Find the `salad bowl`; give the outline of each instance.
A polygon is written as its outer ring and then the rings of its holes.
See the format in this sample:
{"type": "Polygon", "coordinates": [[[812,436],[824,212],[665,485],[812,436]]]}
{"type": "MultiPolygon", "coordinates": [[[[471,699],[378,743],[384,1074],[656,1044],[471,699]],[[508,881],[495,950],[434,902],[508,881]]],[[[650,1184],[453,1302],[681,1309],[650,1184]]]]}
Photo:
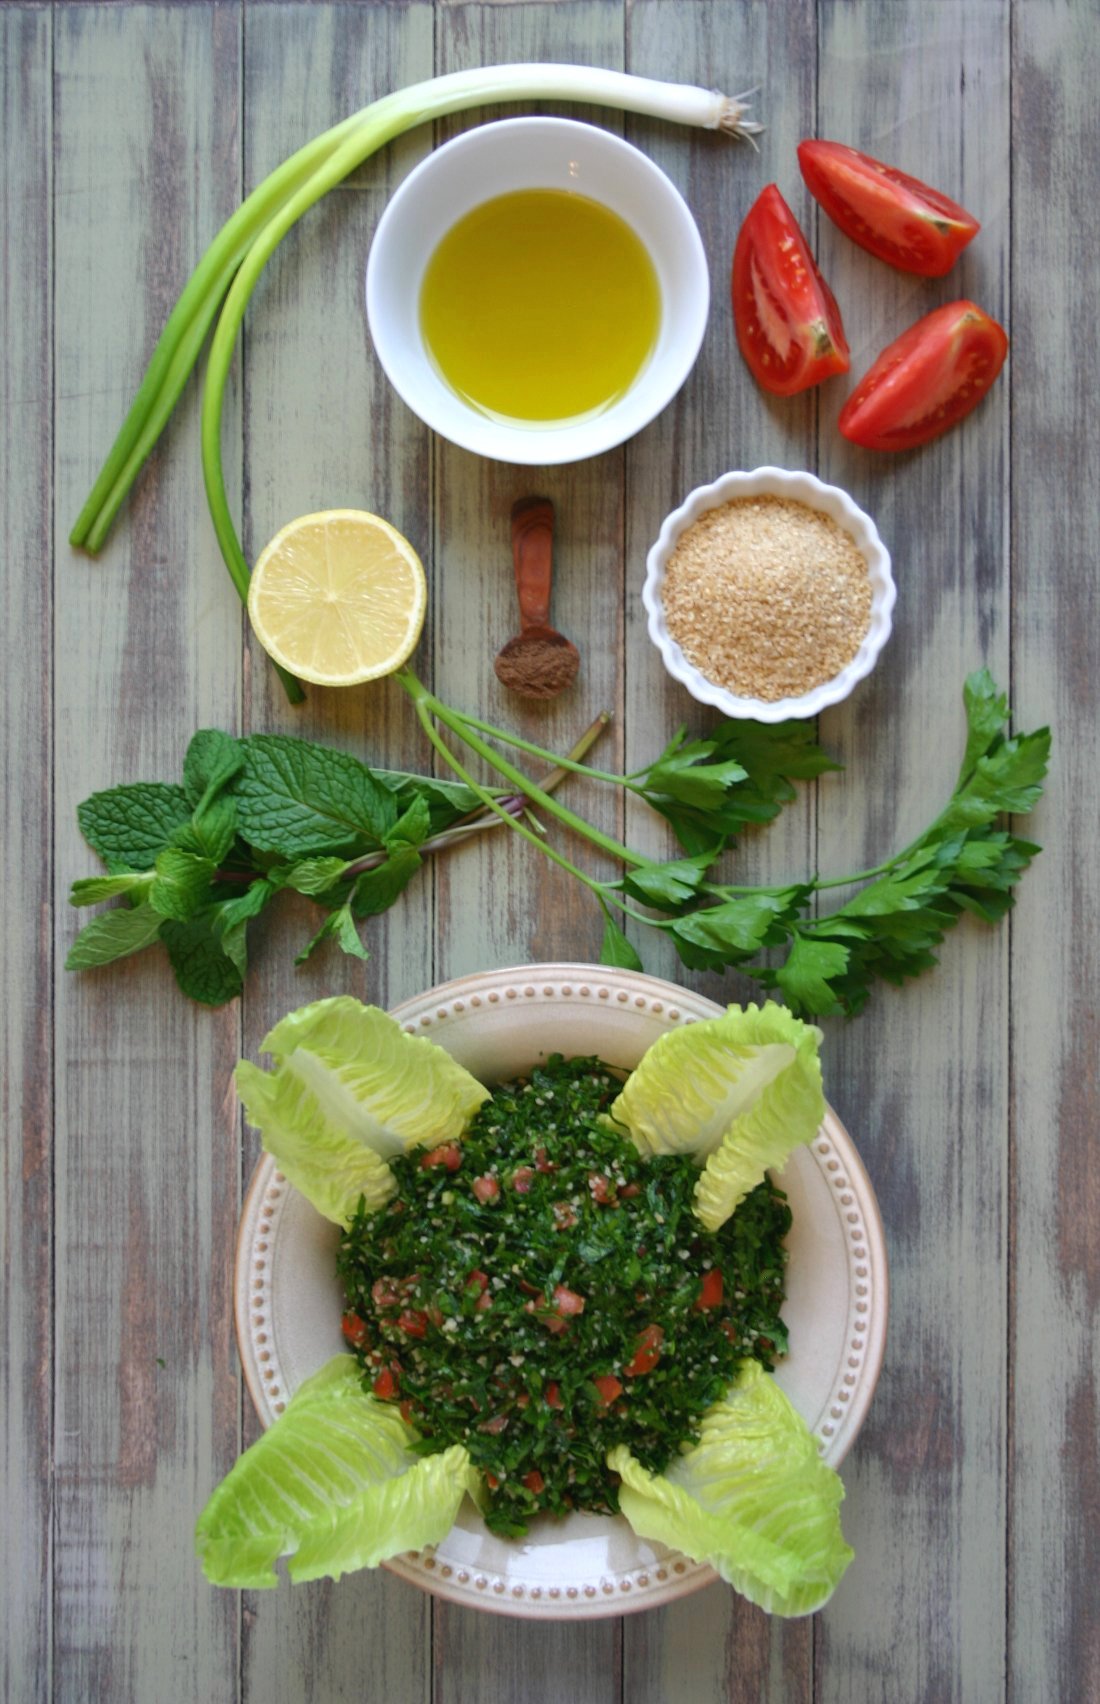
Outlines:
{"type": "MultiPolygon", "coordinates": [[[[784,1318],[790,1334],[790,1353],[777,1367],[775,1378],[807,1423],[826,1463],[837,1466],[855,1439],[871,1399],[882,1359],[887,1309],[887,1271],[881,1221],[873,1189],[854,1146],[836,1115],[829,1109],[812,1145],[796,1150],[776,1180],[792,1208],[784,1318]]],[[[523,1073],[552,1054],[596,1055],[610,1065],[630,1070],[663,1032],[723,1013],[723,1008],[696,994],[645,974],[595,965],[560,963],[496,970],[447,982],[393,1008],[392,1015],[407,1032],[431,1039],[488,1086],[523,1073]]],[[[443,1542],[392,1558],[383,1565],[415,1585],[467,1606],[535,1619],[594,1618],[656,1607],[715,1581],[715,1571],[637,1536],[624,1518],[575,1513],[563,1520],[538,1516],[520,1541],[493,1535],[468,1498],[443,1542]]],[[[235,1315],[242,1368],[260,1422],[270,1426],[305,1379],[346,1347],[341,1335],[342,1291],[335,1272],[339,1231],[285,1180],[269,1155],[256,1168],[241,1214],[235,1277],[235,1315]]]]}

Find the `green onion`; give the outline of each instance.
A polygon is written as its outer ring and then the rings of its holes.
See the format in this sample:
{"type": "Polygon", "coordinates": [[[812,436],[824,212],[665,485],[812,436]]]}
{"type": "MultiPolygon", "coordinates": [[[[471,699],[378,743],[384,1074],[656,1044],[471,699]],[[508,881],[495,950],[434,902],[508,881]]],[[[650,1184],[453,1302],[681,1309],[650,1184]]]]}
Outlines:
{"type": "Polygon", "coordinates": [[[129,413],[71,533],[70,542],[96,553],[102,546],[114,518],[170,416],[221,305],[226,304],[211,350],[203,428],[204,470],[212,517],[227,566],[242,597],[247,591],[248,569],[226,503],[219,448],[221,404],[237,329],[264,264],[288,230],[320,198],[386,142],[429,119],[493,102],[544,99],[590,102],[749,138],[762,127],[746,117],[743,101],[687,85],[666,84],[621,73],[580,66],[512,64],[458,72],[416,84],[374,102],[300,149],[265,179],[224,226],[192,274],[165,327],[129,413]]]}

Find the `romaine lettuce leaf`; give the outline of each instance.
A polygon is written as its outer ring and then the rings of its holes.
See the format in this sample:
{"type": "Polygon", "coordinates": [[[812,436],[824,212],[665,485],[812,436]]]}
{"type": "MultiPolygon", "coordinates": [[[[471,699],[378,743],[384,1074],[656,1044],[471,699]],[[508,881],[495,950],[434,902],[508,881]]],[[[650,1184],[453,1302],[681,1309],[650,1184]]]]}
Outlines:
{"type": "Polygon", "coordinates": [[[706,1164],[696,1190],[696,1211],[708,1230],[719,1227],[769,1167],[781,1167],[793,1149],[812,1140],[825,1111],[818,1054],[821,1031],[793,1017],[786,1009],[769,1000],[762,1006],[730,1007],[724,1015],[667,1032],[648,1049],[610,1110],[613,1117],[626,1126],[641,1153],[694,1153],[706,1164]]]}
{"type": "Polygon", "coordinates": [[[354,1356],[338,1355],[302,1384],[276,1423],[244,1453],[212,1495],[196,1525],[196,1545],[206,1576],[213,1584],[249,1589],[277,1586],[275,1561],[287,1554],[290,1578],[300,1582],[372,1566],[397,1553],[438,1542],[453,1524],[465,1491],[476,1489],[477,1475],[461,1445],[424,1458],[407,1447],[412,1434],[393,1405],[377,1401],[365,1392],[354,1356]]]}
{"type": "Polygon", "coordinates": [[[386,1158],[412,1147],[460,1139],[473,1113],[490,1092],[434,1042],[409,1035],[384,1012],[345,996],[314,1002],[284,1018],[265,1038],[262,1047],[276,1058],[276,1068],[269,1072],[245,1061],[237,1065],[236,1084],[249,1119],[262,1133],[265,1147],[289,1179],[323,1215],[342,1225],[349,1220],[363,1194],[369,1209],[379,1208],[395,1189],[386,1158]]]}
{"type": "Polygon", "coordinates": [[[621,1475],[620,1509],[638,1535],[678,1549],[696,1561],[708,1561],[729,1584],[766,1611],[785,1616],[807,1615],[824,1606],[855,1554],[843,1539],[838,1512],[844,1489],[838,1475],[821,1460],[814,1437],[775,1381],[755,1362],[747,1362],[724,1401],[714,1405],[703,1419],[701,1440],[672,1463],[664,1476],[652,1475],[621,1445],[608,1452],[608,1466],[621,1475]]]}

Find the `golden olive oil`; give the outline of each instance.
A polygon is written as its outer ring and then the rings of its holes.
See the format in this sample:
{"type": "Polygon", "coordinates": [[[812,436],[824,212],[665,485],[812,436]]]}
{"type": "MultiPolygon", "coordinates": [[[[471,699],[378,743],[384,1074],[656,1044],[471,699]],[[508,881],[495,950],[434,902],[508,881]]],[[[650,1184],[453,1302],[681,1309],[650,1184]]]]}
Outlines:
{"type": "Polygon", "coordinates": [[[562,423],[600,412],[620,398],[640,373],[656,343],[661,317],[660,290],[654,266],[642,242],[621,217],[585,196],[552,188],[512,192],[479,205],[458,221],[440,241],[426,268],[420,299],[420,321],[426,345],[441,375],[458,394],[485,414],[514,423],[562,423]]]}

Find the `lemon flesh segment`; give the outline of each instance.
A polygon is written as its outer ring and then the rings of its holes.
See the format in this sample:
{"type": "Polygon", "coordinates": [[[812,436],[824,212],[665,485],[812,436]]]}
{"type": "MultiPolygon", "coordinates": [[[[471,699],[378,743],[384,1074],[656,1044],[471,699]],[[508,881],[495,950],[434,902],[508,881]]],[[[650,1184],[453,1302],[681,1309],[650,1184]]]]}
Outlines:
{"type": "Polygon", "coordinates": [[[424,569],[412,545],[386,521],[365,511],[336,510],[301,517],[285,526],[260,554],[250,581],[248,611],[257,638],[271,657],[291,673],[311,683],[335,686],[357,684],[390,674],[409,658],[419,639],[428,602],[424,569]]]}

